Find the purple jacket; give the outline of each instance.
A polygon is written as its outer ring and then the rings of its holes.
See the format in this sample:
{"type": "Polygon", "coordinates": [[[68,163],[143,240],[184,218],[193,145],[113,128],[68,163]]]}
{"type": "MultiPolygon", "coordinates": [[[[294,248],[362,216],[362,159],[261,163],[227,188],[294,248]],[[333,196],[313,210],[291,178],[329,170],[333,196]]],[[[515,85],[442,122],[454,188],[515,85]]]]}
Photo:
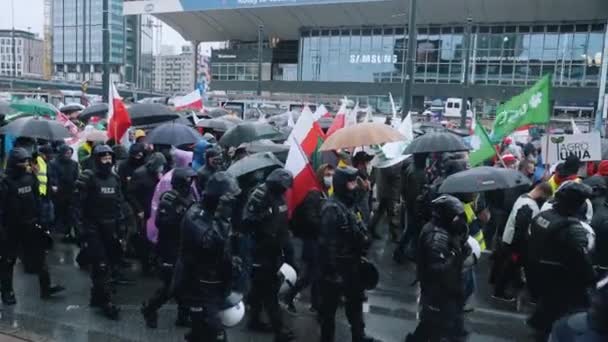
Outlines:
{"type": "MultiPolygon", "coordinates": [[[[151,214],[146,226],[147,230],[147,237],[150,242],[156,244],[158,240],[158,230],[155,223],[160,198],[163,193],[172,189],[171,181],[173,173],[173,170],[171,170],[163,175],[156,186],[151,205],[151,214]]],[[[192,160],[192,152],[189,152],[176,149],[174,152],[175,167],[188,167],[192,160]]],[[[193,184],[192,189],[195,199],[199,199],[198,193],[195,186],[193,184]]]]}

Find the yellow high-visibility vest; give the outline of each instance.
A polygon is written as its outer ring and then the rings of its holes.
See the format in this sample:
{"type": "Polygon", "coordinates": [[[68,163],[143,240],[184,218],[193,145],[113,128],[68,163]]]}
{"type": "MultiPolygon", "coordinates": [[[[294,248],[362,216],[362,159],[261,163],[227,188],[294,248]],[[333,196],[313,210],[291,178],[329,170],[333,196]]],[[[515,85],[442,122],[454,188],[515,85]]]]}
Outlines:
{"type": "MultiPolygon", "coordinates": [[[[468,202],[470,203],[464,203],[464,208],[467,224],[469,225],[476,219],[476,215],[474,210],[473,207],[473,202],[468,202]]],[[[479,244],[481,250],[485,250],[486,248],[485,238],[482,229],[480,229],[473,237],[479,244]]]]}
{"type": "Polygon", "coordinates": [[[46,196],[47,192],[48,175],[47,174],[47,164],[44,159],[40,156],[38,156],[36,160],[37,164],[37,168],[38,170],[36,174],[37,178],[39,182],[39,193],[44,196],[46,196]]]}

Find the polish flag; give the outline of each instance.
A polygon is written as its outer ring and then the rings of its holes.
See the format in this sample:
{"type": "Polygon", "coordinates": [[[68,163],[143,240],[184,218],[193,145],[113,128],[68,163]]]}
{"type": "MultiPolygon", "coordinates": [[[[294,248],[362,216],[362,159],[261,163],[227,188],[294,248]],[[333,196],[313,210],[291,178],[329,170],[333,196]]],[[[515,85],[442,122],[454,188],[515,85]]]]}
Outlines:
{"type": "Polygon", "coordinates": [[[320,126],[314,119],[314,115],[308,106],[305,106],[290,135],[286,143],[290,145],[297,142],[308,160],[312,160],[313,167],[318,167],[318,162],[320,161],[319,148],[323,144],[325,136],[320,126]]]}
{"type": "Polygon", "coordinates": [[[73,137],[71,138],[65,139],[69,146],[70,145],[76,143],[79,139],[78,134],[79,136],[79,131],[77,126],[64,114],[58,111],[57,113],[56,120],[62,124],[71,133],[73,137]]]}
{"type": "Polygon", "coordinates": [[[293,186],[286,194],[287,203],[290,217],[293,212],[302,202],[310,190],[316,190],[321,191],[321,188],[314,171],[299,143],[294,138],[293,134],[289,142],[290,148],[285,165],[285,169],[292,172],[294,179],[293,186]]]}
{"type": "Polygon", "coordinates": [[[182,97],[177,98],[174,100],[174,104],[175,110],[194,109],[199,111],[203,109],[203,101],[199,90],[195,89],[194,91],[182,97]]]}
{"type": "Polygon", "coordinates": [[[331,118],[332,115],[331,114],[323,104],[319,105],[321,106],[318,106],[313,116],[315,120],[316,121],[320,119],[321,118],[331,118]]]}
{"type": "Polygon", "coordinates": [[[346,113],[347,115],[346,103],[343,103],[340,108],[332,124],[329,128],[326,134],[326,138],[330,136],[338,130],[345,127],[346,121],[346,113]]]}
{"type": "Polygon", "coordinates": [[[109,101],[107,120],[108,139],[114,139],[115,143],[120,143],[129,136],[125,134],[131,125],[131,119],[125,106],[113,83],[110,84],[109,101]]]}

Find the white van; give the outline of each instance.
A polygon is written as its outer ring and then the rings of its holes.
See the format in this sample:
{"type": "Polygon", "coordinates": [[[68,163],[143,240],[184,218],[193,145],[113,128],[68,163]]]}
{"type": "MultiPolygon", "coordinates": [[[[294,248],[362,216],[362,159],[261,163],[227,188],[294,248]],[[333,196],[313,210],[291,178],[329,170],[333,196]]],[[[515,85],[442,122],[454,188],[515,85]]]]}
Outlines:
{"type": "MultiPolygon", "coordinates": [[[[462,98],[448,98],[444,104],[444,109],[443,116],[450,118],[458,118],[461,116],[461,112],[462,98]]],[[[469,101],[467,101],[467,118],[474,119],[474,114],[471,109],[471,105],[469,101]]]]}

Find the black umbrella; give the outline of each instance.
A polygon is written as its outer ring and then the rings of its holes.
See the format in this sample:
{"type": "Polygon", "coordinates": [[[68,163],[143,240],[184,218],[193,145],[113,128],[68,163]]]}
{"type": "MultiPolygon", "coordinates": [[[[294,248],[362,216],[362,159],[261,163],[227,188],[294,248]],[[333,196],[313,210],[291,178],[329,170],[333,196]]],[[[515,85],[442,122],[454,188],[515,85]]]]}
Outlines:
{"type": "Polygon", "coordinates": [[[488,191],[502,189],[507,189],[531,184],[530,180],[517,170],[501,168],[482,166],[459,172],[447,177],[439,188],[439,192],[444,193],[471,193],[488,191]]]}
{"type": "Polygon", "coordinates": [[[245,147],[248,153],[270,152],[274,154],[280,161],[285,162],[289,151],[289,146],[284,144],[277,144],[269,140],[261,140],[245,144],[245,147]]]}
{"type": "Polygon", "coordinates": [[[85,106],[82,105],[77,103],[73,103],[62,106],[63,107],[59,108],[59,111],[65,114],[72,114],[70,113],[81,111],[85,109],[85,106]]]}
{"type": "Polygon", "coordinates": [[[179,114],[178,114],[165,105],[152,103],[148,104],[138,104],[133,104],[127,108],[131,121],[132,125],[137,126],[157,123],[169,121],[179,118],[179,114]]]}
{"type": "Polygon", "coordinates": [[[450,152],[467,151],[471,149],[462,141],[461,137],[454,134],[445,132],[441,133],[435,133],[427,133],[412,140],[405,150],[404,154],[424,153],[441,152],[450,152]]]}
{"type": "Polygon", "coordinates": [[[108,104],[104,103],[99,103],[90,106],[84,109],[78,116],[79,120],[83,121],[87,121],[91,119],[93,117],[100,117],[104,118],[107,116],[108,110],[108,104]]]}
{"type": "Polygon", "coordinates": [[[271,152],[262,152],[247,156],[231,165],[228,169],[227,172],[231,173],[233,176],[238,177],[258,170],[263,169],[270,167],[278,168],[284,166],[282,162],[277,159],[271,152]]]}
{"type": "Polygon", "coordinates": [[[222,137],[219,142],[222,145],[228,147],[232,146],[236,147],[243,143],[246,143],[258,140],[267,139],[277,139],[282,137],[284,135],[278,129],[266,123],[246,122],[245,123],[239,124],[227,131],[222,137]]]}
{"type": "Polygon", "coordinates": [[[225,117],[218,117],[220,118],[207,119],[203,119],[198,122],[196,126],[209,129],[220,132],[225,132],[237,125],[237,122],[235,121],[225,119],[225,117]]]}
{"type": "Polygon", "coordinates": [[[157,144],[178,146],[182,145],[193,144],[203,139],[199,132],[188,126],[178,123],[171,122],[163,124],[155,128],[147,134],[145,140],[151,144],[157,144]]]}
{"type": "Polygon", "coordinates": [[[37,139],[42,139],[50,141],[60,141],[66,138],[70,138],[71,134],[63,125],[56,121],[49,120],[36,117],[26,117],[17,119],[0,129],[0,134],[10,134],[16,137],[25,137],[37,139]]]}

